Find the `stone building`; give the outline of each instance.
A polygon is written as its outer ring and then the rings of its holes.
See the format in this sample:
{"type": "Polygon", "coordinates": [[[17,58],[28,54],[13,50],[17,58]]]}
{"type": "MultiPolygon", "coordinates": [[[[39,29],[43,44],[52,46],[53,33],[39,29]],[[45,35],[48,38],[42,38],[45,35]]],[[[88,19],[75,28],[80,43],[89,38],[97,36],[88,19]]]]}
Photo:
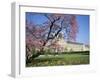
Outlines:
{"type": "Polygon", "coordinates": [[[79,51],[89,51],[89,45],[86,45],[82,43],[74,42],[66,41],[62,38],[60,38],[58,39],[49,43],[51,43],[51,45],[45,47],[49,48],[51,51],[58,52],[69,52],[74,51],[72,52],[79,51]]]}

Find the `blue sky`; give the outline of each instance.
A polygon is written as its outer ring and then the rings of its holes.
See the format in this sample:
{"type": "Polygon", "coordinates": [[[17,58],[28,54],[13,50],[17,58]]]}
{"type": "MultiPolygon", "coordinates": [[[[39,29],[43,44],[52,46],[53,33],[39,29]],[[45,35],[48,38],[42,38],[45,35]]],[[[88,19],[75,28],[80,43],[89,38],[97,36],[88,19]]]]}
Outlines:
{"type": "MultiPolygon", "coordinates": [[[[77,33],[76,42],[84,43],[85,44],[89,44],[89,15],[76,15],[76,17],[78,24],[79,28],[79,32],[77,33]]],[[[47,22],[47,18],[44,16],[42,15],[44,14],[39,14],[30,12],[27,12],[26,15],[26,19],[30,22],[34,22],[36,24],[43,24],[46,20],[47,22]]]]}
{"type": "Polygon", "coordinates": [[[89,44],[89,32],[90,34],[89,29],[89,15],[77,15],[77,20],[79,27],[79,31],[77,35],[76,41],[82,43],[89,44]]]}

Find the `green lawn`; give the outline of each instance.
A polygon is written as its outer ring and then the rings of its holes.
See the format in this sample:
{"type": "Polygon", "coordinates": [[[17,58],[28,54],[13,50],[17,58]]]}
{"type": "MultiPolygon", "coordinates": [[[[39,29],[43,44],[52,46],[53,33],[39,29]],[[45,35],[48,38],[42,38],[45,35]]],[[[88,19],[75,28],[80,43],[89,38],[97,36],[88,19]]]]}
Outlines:
{"type": "Polygon", "coordinates": [[[32,61],[31,63],[26,64],[27,67],[31,67],[42,66],[53,66],[66,65],[78,65],[85,64],[89,64],[89,55],[75,54],[62,54],[58,55],[41,55],[33,60],[32,61]]]}

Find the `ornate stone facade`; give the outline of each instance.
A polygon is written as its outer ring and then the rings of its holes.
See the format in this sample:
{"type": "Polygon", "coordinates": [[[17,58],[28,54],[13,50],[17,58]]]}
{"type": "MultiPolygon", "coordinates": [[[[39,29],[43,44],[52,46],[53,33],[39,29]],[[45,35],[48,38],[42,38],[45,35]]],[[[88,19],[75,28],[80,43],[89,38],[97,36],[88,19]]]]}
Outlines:
{"type": "Polygon", "coordinates": [[[52,44],[48,46],[45,46],[50,49],[52,50],[50,51],[59,52],[65,52],[78,51],[89,51],[89,45],[86,45],[82,43],[74,42],[66,41],[62,38],[61,38],[59,39],[58,39],[52,42],[52,44]]]}

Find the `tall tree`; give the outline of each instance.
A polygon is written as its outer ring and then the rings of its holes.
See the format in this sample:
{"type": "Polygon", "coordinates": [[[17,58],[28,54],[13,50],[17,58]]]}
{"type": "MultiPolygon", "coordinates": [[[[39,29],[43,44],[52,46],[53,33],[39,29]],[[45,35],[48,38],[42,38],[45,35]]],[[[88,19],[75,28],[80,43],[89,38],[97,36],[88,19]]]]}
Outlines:
{"type": "Polygon", "coordinates": [[[76,39],[76,35],[78,31],[78,27],[77,23],[76,16],[71,14],[72,15],[67,14],[69,15],[63,14],[43,14],[42,17],[43,15],[46,19],[47,17],[47,19],[44,23],[40,25],[36,25],[36,24],[32,22],[32,23],[27,20],[26,21],[26,56],[28,61],[31,57],[33,58],[37,57],[41,54],[43,54],[45,46],[46,46],[48,42],[53,40],[60,34],[64,35],[64,39],[66,39],[72,41],[76,39]],[[32,54],[32,49],[34,46],[37,50],[37,53],[36,54],[32,54]]]}

